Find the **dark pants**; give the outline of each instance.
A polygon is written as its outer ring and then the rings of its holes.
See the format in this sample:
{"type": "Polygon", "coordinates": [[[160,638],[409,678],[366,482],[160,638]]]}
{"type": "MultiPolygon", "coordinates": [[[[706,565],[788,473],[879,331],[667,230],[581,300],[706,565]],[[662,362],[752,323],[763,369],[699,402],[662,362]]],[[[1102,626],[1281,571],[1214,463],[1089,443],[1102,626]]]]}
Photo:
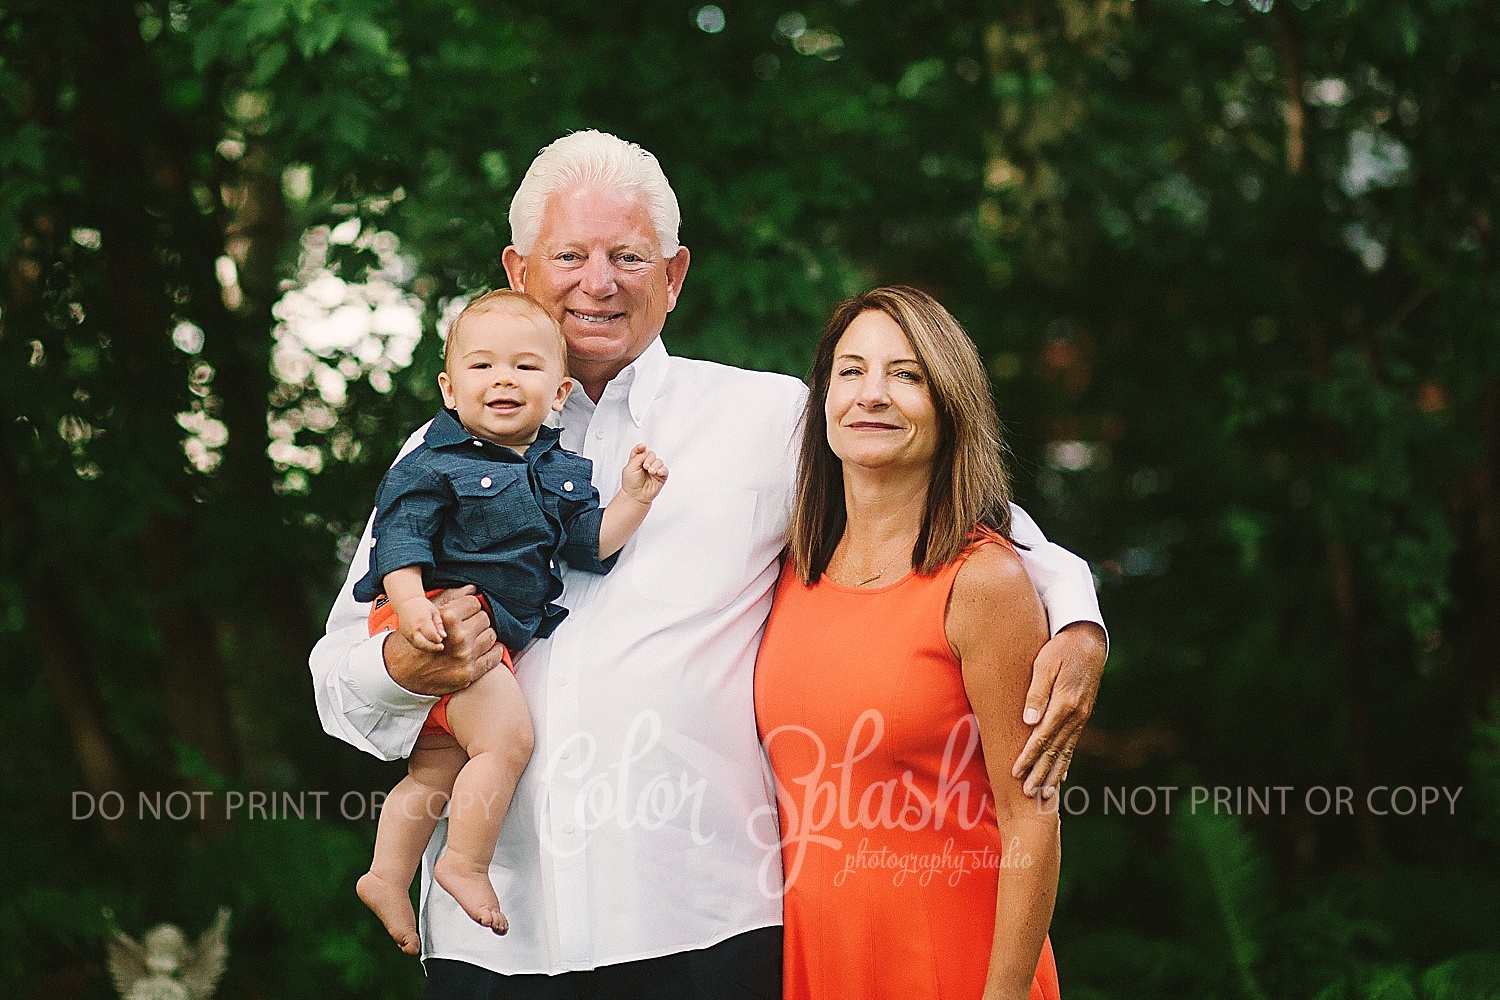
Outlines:
{"type": "Polygon", "coordinates": [[[426,963],[427,980],[423,1000],[613,1000],[617,998],[658,998],[674,1000],[712,1000],[740,998],[780,1000],[782,993],[782,927],[774,926],[742,933],[709,948],[559,975],[529,974],[505,976],[457,960],[429,959],[426,963]]]}

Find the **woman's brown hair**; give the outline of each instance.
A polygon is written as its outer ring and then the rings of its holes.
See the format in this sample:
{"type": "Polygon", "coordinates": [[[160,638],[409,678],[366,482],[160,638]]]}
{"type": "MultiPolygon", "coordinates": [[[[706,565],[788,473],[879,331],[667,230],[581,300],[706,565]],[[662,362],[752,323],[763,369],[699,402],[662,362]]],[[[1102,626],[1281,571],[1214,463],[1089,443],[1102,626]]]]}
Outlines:
{"type": "Polygon", "coordinates": [[[825,572],[846,525],[842,464],[828,444],[824,406],[830,387],[835,350],[847,327],[862,313],[873,311],[888,315],[903,330],[923,370],[939,420],[939,444],[932,463],[922,527],[910,559],[920,574],[931,574],[961,554],[976,529],[989,529],[1008,539],[1011,527],[1009,478],[1004,461],[1005,449],[984,366],[973,342],[955,318],[930,295],[914,287],[899,285],[875,289],[842,302],[831,315],[816,349],[810,378],[788,551],[803,582],[811,585],[825,572]]]}

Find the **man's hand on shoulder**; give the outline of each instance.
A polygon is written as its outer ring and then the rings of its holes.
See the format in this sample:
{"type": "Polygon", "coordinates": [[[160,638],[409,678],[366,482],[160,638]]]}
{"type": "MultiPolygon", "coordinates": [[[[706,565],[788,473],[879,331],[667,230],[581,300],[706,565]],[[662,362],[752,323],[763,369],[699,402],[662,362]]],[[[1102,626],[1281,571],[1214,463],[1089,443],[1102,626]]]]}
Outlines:
{"type": "Polygon", "coordinates": [[[1012,769],[1013,776],[1024,779],[1025,794],[1051,797],[1066,776],[1077,741],[1093,709],[1107,655],[1107,642],[1102,628],[1094,622],[1075,622],[1062,629],[1041,649],[1034,664],[1030,689],[1027,694],[1024,722],[1036,726],[1012,769]]]}
{"type": "Polygon", "coordinates": [[[393,681],[407,690],[421,695],[445,695],[467,687],[503,661],[502,650],[496,641],[496,634],[473,586],[443,591],[431,600],[440,614],[445,633],[442,649],[434,651],[426,651],[415,647],[397,631],[388,633],[383,648],[383,656],[387,671],[393,681]]]}

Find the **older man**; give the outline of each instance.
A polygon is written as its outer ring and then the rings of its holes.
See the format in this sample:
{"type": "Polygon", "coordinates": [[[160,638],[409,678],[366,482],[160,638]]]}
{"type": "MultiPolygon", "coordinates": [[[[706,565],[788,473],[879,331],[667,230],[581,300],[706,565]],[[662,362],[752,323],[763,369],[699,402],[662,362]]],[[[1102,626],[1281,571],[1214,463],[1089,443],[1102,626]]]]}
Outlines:
{"type": "MultiPolygon", "coordinates": [[[[580,385],[561,412],[562,444],[590,458],[602,500],[609,501],[632,445],[645,441],[667,461],[673,476],[645,524],[608,576],[564,572],[567,622],[517,658],[517,675],[533,716],[537,746],[500,835],[490,875],[513,928],[503,939],[474,923],[429,877],[445,835],[441,825],[424,863],[421,924],[429,997],[643,995],[670,997],[778,996],[780,991],[780,866],[772,791],[763,771],[752,706],[753,665],[785,538],[791,498],[795,429],[806,390],[795,378],[670,357],[659,336],[685,280],[691,256],[677,241],[678,203],[654,156],[613,136],[583,131],[555,141],[534,160],[511,205],[512,239],[503,259],[510,286],[533,295],[559,319],[568,342],[570,371],[580,385]]],[[[311,662],[320,714],[326,731],[387,760],[409,752],[431,703],[500,663],[488,621],[469,589],[444,594],[445,649],[420,652],[394,633],[370,639],[350,587],[368,568],[368,529],[311,662]]],[[[1018,514],[1016,536],[1033,547],[1023,556],[1048,609],[1055,636],[1039,657],[1027,722],[1042,721],[1015,768],[1031,788],[1054,789],[1090,709],[1104,659],[1103,631],[1086,565],[1044,539],[1027,516],[1018,514]]]]}

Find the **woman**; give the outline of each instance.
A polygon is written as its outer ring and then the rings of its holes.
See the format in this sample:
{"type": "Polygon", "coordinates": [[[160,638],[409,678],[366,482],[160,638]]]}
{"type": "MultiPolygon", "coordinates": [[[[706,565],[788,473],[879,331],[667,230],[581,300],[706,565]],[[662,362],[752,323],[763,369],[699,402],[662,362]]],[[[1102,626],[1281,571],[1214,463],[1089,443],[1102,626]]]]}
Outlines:
{"type": "Polygon", "coordinates": [[[1046,638],[1045,614],[1009,541],[1008,487],[998,426],[982,364],[971,341],[947,311],[921,290],[898,286],[870,291],[838,307],[815,352],[789,551],[757,663],[755,690],[758,724],[776,778],[785,885],[785,998],[1056,998],[1056,972],[1046,935],[1055,897],[1060,849],[1056,805],[1027,797],[1008,770],[1028,735],[1021,716],[1032,662],[1046,638]]]}

